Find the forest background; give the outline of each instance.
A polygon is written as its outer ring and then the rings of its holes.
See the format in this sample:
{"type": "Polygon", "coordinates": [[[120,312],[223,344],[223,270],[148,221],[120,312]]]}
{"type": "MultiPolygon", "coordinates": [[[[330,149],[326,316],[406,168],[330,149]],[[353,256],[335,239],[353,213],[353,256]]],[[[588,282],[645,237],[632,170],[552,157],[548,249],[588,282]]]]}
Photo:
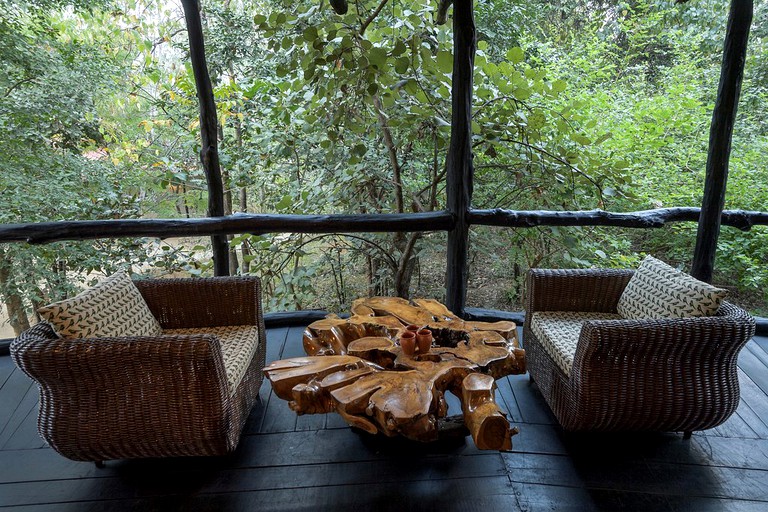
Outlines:
{"type": "MultiPolygon", "coordinates": [[[[614,1],[475,0],[478,33],[473,120],[475,180],[473,207],[524,210],[578,210],[598,208],[620,212],[675,206],[701,206],[710,121],[718,84],[728,1],[694,0],[681,4],[660,0],[614,1]]],[[[208,63],[218,108],[220,152],[228,213],[389,213],[444,209],[444,166],[449,136],[452,24],[436,25],[436,0],[351,0],[348,14],[337,16],[324,0],[206,0],[201,3],[208,63]]],[[[182,10],[179,1],[0,0],[0,223],[87,219],[200,217],[206,215],[207,191],[199,157],[199,115],[182,10]]],[[[241,235],[230,238],[232,272],[262,276],[267,311],[316,308],[343,312],[355,297],[368,294],[443,297],[445,233],[406,234],[241,235]]],[[[520,311],[525,271],[531,267],[633,267],[648,253],[686,270],[690,266],[696,230],[695,223],[676,223],[660,229],[568,228],[472,228],[468,306],[520,311]]],[[[36,306],[69,295],[122,267],[138,275],[211,275],[209,238],[192,239],[117,239],[42,245],[0,244],[0,289],[11,335],[34,322],[36,306]]],[[[765,0],[757,0],[731,156],[726,209],[767,210],[768,176],[763,156],[768,152],[768,57],[765,0]]],[[[747,232],[722,227],[714,283],[728,287],[734,301],[762,316],[768,315],[768,228],[760,225],[747,232]]]]}

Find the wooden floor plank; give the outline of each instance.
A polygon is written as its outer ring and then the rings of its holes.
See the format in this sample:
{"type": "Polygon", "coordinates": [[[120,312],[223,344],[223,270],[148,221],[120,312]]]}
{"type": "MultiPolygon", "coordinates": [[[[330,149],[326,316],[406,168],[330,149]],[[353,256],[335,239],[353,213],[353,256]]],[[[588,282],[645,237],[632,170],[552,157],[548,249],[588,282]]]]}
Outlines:
{"type": "Polygon", "coordinates": [[[689,466],[681,464],[655,462],[650,464],[651,469],[658,478],[658,484],[653,490],[660,494],[676,496],[699,496],[715,498],[738,499],[764,502],[768,511],[768,472],[761,470],[721,467],[717,466],[689,466]]]}
{"type": "Polygon", "coordinates": [[[0,484],[0,507],[23,505],[35,499],[42,503],[166,496],[170,495],[209,494],[300,489],[309,487],[366,486],[400,482],[409,487],[425,482],[456,481],[460,479],[491,478],[504,475],[504,467],[497,453],[470,457],[436,457],[420,460],[405,458],[385,458],[381,460],[355,463],[330,463],[320,468],[315,465],[272,466],[240,469],[218,469],[201,468],[197,470],[161,471],[142,464],[123,466],[119,476],[91,479],[47,481],[45,496],[34,497],[39,493],[39,482],[0,484]]]}
{"type": "MultiPolygon", "coordinates": [[[[280,399],[272,392],[271,385],[269,381],[265,379],[259,394],[263,397],[264,411],[263,419],[256,432],[282,432],[295,430],[296,420],[296,415],[289,408],[287,402],[280,399]]],[[[290,354],[291,348],[286,349],[287,340],[291,329],[290,327],[281,327],[283,328],[272,329],[267,332],[273,337],[268,339],[268,351],[267,364],[275,360],[287,358],[286,351],[287,349],[290,354]],[[272,347],[270,352],[270,340],[272,347]]]]}
{"type": "Polygon", "coordinates": [[[765,502],[744,500],[740,499],[736,500],[715,498],[705,498],[694,496],[666,497],[672,508],[673,512],[765,512],[768,508],[765,502]]]}
{"type": "Polygon", "coordinates": [[[281,399],[275,395],[271,388],[271,384],[265,380],[264,385],[270,392],[265,406],[264,419],[259,429],[258,433],[271,433],[290,432],[296,430],[297,415],[290,409],[287,401],[281,399]]]}
{"type": "Polygon", "coordinates": [[[587,490],[582,488],[553,485],[513,482],[512,487],[517,497],[519,510],[536,512],[541,511],[584,512],[590,512],[599,510],[587,490]]]}
{"type": "Polygon", "coordinates": [[[32,384],[26,392],[11,416],[5,426],[0,432],[0,449],[11,449],[14,447],[7,444],[13,436],[18,433],[23,424],[29,417],[30,411],[36,411],[38,406],[39,398],[38,385],[32,384]]]}
{"type": "Polygon", "coordinates": [[[535,384],[531,384],[528,375],[512,375],[508,377],[508,381],[513,392],[521,417],[522,423],[551,425],[557,423],[555,418],[535,384]]]}
{"type": "Polygon", "coordinates": [[[764,394],[768,394],[768,371],[762,361],[754,355],[752,351],[745,349],[740,352],[738,360],[738,367],[745,372],[750,379],[761,389],[764,394]]]}
{"type": "MultiPolygon", "coordinates": [[[[742,404],[740,404],[740,409],[747,408],[752,411],[753,414],[764,427],[757,425],[752,426],[753,430],[758,432],[768,427],[768,397],[749,377],[743,370],[738,369],[740,390],[742,404]]],[[[745,412],[743,416],[748,419],[752,417],[749,413],[745,412]]]]}
{"type": "Polygon", "coordinates": [[[738,409],[731,417],[722,424],[718,426],[701,433],[704,435],[708,435],[732,438],[751,438],[755,439],[760,437],[756,433],[739,413],[738,409]]]}
{"type": "Polygon", "coordinates": [[[768,352],[764,348],[757,344],[754,340],[750,340],[745,346],[743,350],[747,350],[751,352],[757,359],[761,361],[764,367],[768,367],[768,352]]]}
{"type": "Polygon", "coordinates": [[[554,425],[521,423],[517,425],[519,428],[519,433],[512,438],[513,447],[512,452],[552,454],[567,454],[561,429],[554,425]]]}
{"type": "Polygon", "coordinates": [[[496,380],[497,390],[497,403],[500,399],[500,404],[503,404],[505,409],[508,413],[510,422],[513,424],[522,423],[523,419],[522,414],[518,405],[508,377],[504,377],[496,380]]]}
{"type": "Polygon", "coordinates": [[[625,511],[671,511],[672,507],[667,496],[646,493],[608,490],[600,489],[587,489],[591,499],[597,510],[618,512],[625,511]]]}
{"type": "MultiPolygon", "coordinates": [[[[266,409],[271,391],[268,381],[265,378],[259,391],[259,399],[252,410],[244,428],[244,433],[254,433],[260,431],[264,422],[266,409]]],[[[280,353],[282,352],[289,329],[287,328],[273,328],[266,331],[266,350],[265,359],[267,364],[280,358],[280,353]]]]}
{"type": "Polygon", "coordinates": [[[768,353],[768,336],[754,336],[752,340],[753,342],[759,346],[767,353],[768,353]]]}
{"type": "Polygon", "coordinates": [[[0,483],[39,482],[77,478],[105,478],[123,474],[171,474],[186,471],[216,471],[228,469],[313,465],[319,469],[325,464],[383,461],[394,458],[405,461],[451,458],[458,464],[466,464],[467,457],[491,455],[498,458],[497,452],[481,452],[467,439],[441,443],[419,443],[397,438],[388,438],[359,433],[348,428],[317,431],[313,433],[301,432],[291,432],[242,436],[238,450],[228,457],[198,457],[124,461],[109,461],[104,469],[98,469],[91,463],[71,461],[60,456],[50,449],[0,451],[0,483]]]}
{"type": "Polygon", "coordinates": [[[38,401],[36,400],[31,405],[23,421],[18,425],[13,433],[3,445],[2,449],[7,450],[30,449],[43,448],[46,444],[37,432],[38,406],[38,401]]]}
{"type": "Polygon", "coordinates": [[[155,498],[67,503],[35,506],[28,509],[34,511],[120,511],[151,510],[241,511],[254,512],[287,511],[336,512],[350,510],[394,511],[399,512],[411,510],[430,511],[463,510],[473,512],[496,510],[517,511],[517,500],[505,476],[487,478],[417,482],[407,485],[396,483],[384,483],[363,486],[353,485],[212,494],[191,494],[155,498]]]}
{"type": "Polygon", "coordinates": [[[6,356],[0,356],[0,392],[15,368],[15,366],[11,358],[6,356]]]}
{"type": "MultiPolygon", "coordinates": [[[[3,440],[11,434],[5,434],[10,429],[14,429],[18,423],[19,409],[24,407],[22,403],[31,391],[32,398],[36,399],[37,388],[31,379],[18,369],[15,368],[0,391],[0,440],[3,440]]],[[[0,443],[1,447],[5,440],[0,443]]]]}
{"type": "Polygon", "coordinates": [[[283,359],[293,357],[299,357],[306,356],[303,345],[303,335],[304,327],[291,327],[286,337],[285,346],[282,356],[283,359]]]}
{"type": "Polygon", "coordinates": [[[752,409],[744,398],[743,394],[736,412],[739,416],[749,427],[755,434],[756,438],[768,438],[768,426],[758,414],[752,409]]]}
{"type": "Polygon", "coordinates": [[[266,336],[267,347],[266,356],[266,365],[273,361],[281,359],[285,344],[290,328],[286,327],[279,328],[269,329],[266,336]]]}

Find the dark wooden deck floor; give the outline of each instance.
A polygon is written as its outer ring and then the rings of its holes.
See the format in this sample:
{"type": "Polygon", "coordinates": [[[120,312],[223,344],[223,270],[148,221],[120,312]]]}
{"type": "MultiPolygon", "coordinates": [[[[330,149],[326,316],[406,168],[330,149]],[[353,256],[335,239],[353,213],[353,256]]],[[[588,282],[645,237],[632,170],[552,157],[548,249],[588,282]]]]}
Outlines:
{"type": "MultiPolygon", "coordinates": [[[[675,434],[633,435],[566,435],[558,428],[535,386],[528,385],[526,376],[514,376],[498,381],[501,401],[521,433],[513,438],[514,450],[508,453],[478,451],[470,440],[424,445],[397,439],[383,439],[353,432],[334,414],[296,417],[285,402],[273,396],[268,381],[262,388],[260,403],[254,408],[237,452],[230,457],[137,461],[110,461],[105,469],[64,459],[43,444],[36,432],[37,388],[13,366],[9,357],[0,357],[0,508],[61,511],[106,510],[352,510],[427,510],[512,511],[519,510],[768,511],[768,338],[754,338],[740,356],[742,401],[737,413],[724,425],[706,432],[696,432],[690,442],[675,434]]],[[[278,328],[268,332],[268,360],[301,355],[301,328],[278,328]]]]}

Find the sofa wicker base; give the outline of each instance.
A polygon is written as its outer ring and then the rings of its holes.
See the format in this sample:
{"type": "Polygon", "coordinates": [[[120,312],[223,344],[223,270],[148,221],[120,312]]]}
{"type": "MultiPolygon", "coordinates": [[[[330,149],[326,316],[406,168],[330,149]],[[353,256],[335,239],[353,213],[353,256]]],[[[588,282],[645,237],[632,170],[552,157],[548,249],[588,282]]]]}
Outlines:
{"type": "Polygon", "coordinates": [[[150,308],[165,329],[195,328],[201,333],[185,335],[76,339],[58,338],[49,325],[42,323],[21,334],[10,346],[15,364],[37,382],[40,390],[39,433],[50,446],[62,455],[73,460],[101,462],[105,460],[158,457],[225,455],[235,449],[262,382],[266,350],[265,331],[260,301],[260,282],[250,277],[150,280],[136,283],[150,308]],[[235,389],[229,388],[220,341],[214,336],[204,333],[205,326],[257,325],[255,352],[235,389]]]}
{"type": "Polygon", "coordinates": [[[528,275],[528,305],[523,341],[527,356],[529,372],[563,429],[569,431],[692,431],[713,428],[728,419],[739,405],[739,388],[736,364],[739,351],[754,333],[754,319],[742,309],[725,302],[714,317],[653,320],[588,320],[582,327],[570,375],[566,375],[544,348],[529,324],[534,312],[563,310],[613,313],[621,292],[632,272],[609,270],[547,270],[535,269],[528,275]]]}

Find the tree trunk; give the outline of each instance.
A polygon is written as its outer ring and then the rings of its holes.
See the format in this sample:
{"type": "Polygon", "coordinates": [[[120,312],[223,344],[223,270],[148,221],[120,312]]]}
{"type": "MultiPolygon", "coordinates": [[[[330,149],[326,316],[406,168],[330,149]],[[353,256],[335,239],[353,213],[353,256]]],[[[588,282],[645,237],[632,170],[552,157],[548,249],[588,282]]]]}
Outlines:
{"type": "MultiPolygon", "coordinates": [[[[250,259],[249,257],[251,254],[248,241],[246,239],[241,246],[242,258],[242,274],[248,274],[250,271],[250,259]]],[[[239,198],[240,210],[243,214],[248,212],[247,201],[247,190],[244,186],[239,189],[239,198]]]]}
{"type": "Polygon", "coordinates": [[[476,45],[476,34],[472,0],[455,0],[453,4],[454,44],[454,53],[452,83],[452,111],[451,136],[446,165],[447,187],[447,210],[455,217],[456,225],[448,234],[446,273],[446,305],[459,316],[463,316],[466,304],[468,272],[469,228],[469,214],[473,191],[473,179],[474,171],[472,161],[471,132],[474,60],[476,45]]]}
{"type": "MultiPolygon", "coordinates": [[[[421,237],[421,233],[413,233],[408,237],[403,233],[394,233],[394,245],[401,255],[394,273],[393,278],[396,296],[404,298],[409,298],[410,283],[416,261],[412,258],[416,241],[421,237]]],[[[395,186],[395,205],[398,213],[405,213],[405,208],[402,177],[402,169],[398,158],[396,146],[386,116],[383,111],[383,107],[378,96],[374,94],[373,99],[382,131],[383,138],[393,171],[393,179],[395,186]]]]}
{"type": "MultiPolygon", "coordinates": [[[[208,216],[213,217],[224,216],[224,197],[218,151],[217,130],[218,125],[214,95],[206,60],[200,6],[198,0],[182,0],[188,32],[190,56],[200,107],[201,147],[200,155],[202,164],[206,177],[208,192],[208,216]]],[[[214,273],[218,276],[229,276],[229,253],[227,239],[225,235],[215,235],[211,237],[213,251],[214,273]]]]}
{"type": "Polygon", "coordinates": [[[721,217],[724,206],[733,128],[735,122],[746,56],[748,38],[753,15],[753,0],[732,0],[726,34],[718,93],[712,117],[704,192],[691,273],[696,278],[706,282],[711,282],[721,222],[721,217]]]}
{"type": "Polygon", "coordinates": [[[0,294],[2,294],[7,313],[12,327],[16,336],[25,330],[30,328],[29,321],[23,303],[22,298],[11,281],[11,262],[4,251],[0,251],[0,294]]]}
{"type": "MultiPolygon", "coordinates": [[[[233,211],[232,204],[233,201],[230,176],[228,170],[223,170],[222,175],[223,181],[225,185],[224,204],[224,212],[225,216],[232,215],[233,211]]],[[[227,242],[229,254],[229,269],[232,275],[236,275],[238,271],[239,265],[236,249],[231,245],[231,241],[234,237],[234,235],[227,235],[227,242]]]]}

